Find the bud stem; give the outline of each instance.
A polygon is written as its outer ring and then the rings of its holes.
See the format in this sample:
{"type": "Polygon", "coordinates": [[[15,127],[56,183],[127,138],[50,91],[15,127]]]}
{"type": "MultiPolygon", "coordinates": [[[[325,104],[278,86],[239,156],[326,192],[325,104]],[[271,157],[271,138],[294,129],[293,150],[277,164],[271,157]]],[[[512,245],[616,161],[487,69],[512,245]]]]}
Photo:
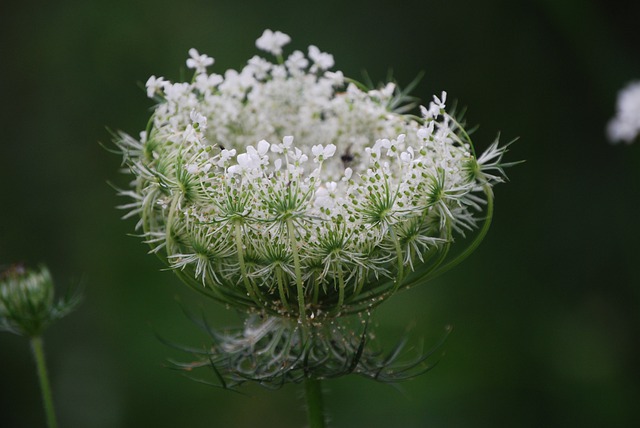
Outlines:
{"type": "Polygon", "coordinates": [[[53,403],[52,394],[48,377],[43,348],[43,342],[40,336],[31,337],[31,345],[37,369],[41,390],[43,403],[47,421],[47,426],[50,428],[57,428],[57,424],[55,414],[53,403]]]}

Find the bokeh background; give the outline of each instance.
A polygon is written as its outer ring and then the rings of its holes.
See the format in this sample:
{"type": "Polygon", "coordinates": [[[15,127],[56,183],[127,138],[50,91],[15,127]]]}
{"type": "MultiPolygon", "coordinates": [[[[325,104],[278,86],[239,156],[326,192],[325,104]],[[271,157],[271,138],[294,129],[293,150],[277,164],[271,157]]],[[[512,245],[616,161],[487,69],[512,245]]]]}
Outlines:
{"type": "MultiPolygon", "coordinates": [[[[216,58],[215,71],[239,67],[257,51],[253,43],[266,27],[292,35],[291,50],[314,44],[335,55],[337,68],[358,79],[365,69],[375,82],[384,80],[391,68],[398,83],[407,85],[422,69],[427,74],[414,93],[425,101],[442,90],[468,108],[468,122],[481,125],[474,138],[478,147],[485,148],[499,132],[504,142],[519,136],[508,158],[527,161],[509,171],[510,183],[496,187],[496,221],[481,248],[459,268],[429,283],[396,296],[376,313],[381,340],[393,341],[412,324],[411,335],[429,346],[441,339],[448,324],[454,327],[432,371],[397,388],[352,376],[327,382],[327,403],[334,427],[531,427],[640,426],[640,279],[638,243],[640,239],[640,145],[610,145],[605,138],[606,123],[613,114],[617,91],[632,79],[640,79],[640,3],[634,0],[338,1],[72,0],[1,2],[0,17],[0,262],[48,263],[60,289],[82,282],[86,299],[78,311],[51,328],[44,338],[61,427],[302,427],[307,423],[298,385],[272,391],[250,386],[235,393],[197,383],[165,367],[167,358],[187,358],[158,340],[155,333],[182,344],[201,346],[208,341],[183,314],[180,305],[205,313],[215,326],[239,324],[240,316],[217,305],[201,301],[169,274],[131,233],[135,222],[120,220],[119,200],[107,182],[124,185],[128,179],[119,173],[120,159],[98,145],[111,141],[107,127],[137,134],[145,125],[151,105],[140,85],[152,74],[178,79],[191,46],[216,58]]],[[[26,339],[0,332],[0,427],[13,428],[44,426],[36,375],[26,339]]]]}

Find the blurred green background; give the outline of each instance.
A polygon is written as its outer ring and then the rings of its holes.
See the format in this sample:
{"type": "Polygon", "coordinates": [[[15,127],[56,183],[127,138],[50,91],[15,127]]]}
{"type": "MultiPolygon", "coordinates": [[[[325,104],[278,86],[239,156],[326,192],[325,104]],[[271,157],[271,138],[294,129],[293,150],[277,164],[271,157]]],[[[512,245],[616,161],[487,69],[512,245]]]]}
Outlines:
{"type": "MultiPolygon", "coordinates": [[[[611,0],[363,1],[210,1],[38,0],[2,3],[0,7],[0,265],[18,261],[49,264],[59,289],[81,281],[86,299],[78,311],[49,330],[44,338],[61,427],[304,427],[306,420],[297,384],[274,392],[249,386],[238,394],[198,384],[165,367],[166,357],[186,357],[160,343],[154,332],[180,343],[199,346],[208,340],[184,316],[176,299],[220,326],[238,324],[240,317],[218,305],[202,302],[167,272],[136,238],[129,237],[135,221],[120,221],[119,200],[106,181],[125,185],[118,157],[105,151],[97,142],[110,143],[106,126],[136,135],[145,125],[152,105],[140,87],[151,74],[177,79],[191,46],[216,58],[215,71],[237,68],[257,52],[253,43],[266,27],[291,34],[296,50],[314,44],[335,55],[337,68],[358,79],[365,69],[375,81],[383,80],[390,68],[401,85],[409,83],[422,69],[427,73],[414,94],[425,100],[444,89],[468,109],[468,122],[482,125],[475,135],[476,146],[484,149],[500,131],[504,141],[520,137],[508,156],[528,161],[509,171],[510,183],[496,187],[496,220],[482,248],[460,267],[437,280],[394,297],[376,315],[382,340],[392,340],[412,324],[411,334],[428,345],[442,338],[446,325],[454,326],[435,369],[398,389],[352,376],[326,382],[328,407],[334,427],[529,427],[640,426],[640,340],[640,219],[640,145],[614,146],[605,141],[605,124],[613,114],[617,90],[633,79],[640,79],[640,2],[611,0]]],[[[36,375],[26,340],[3,332],[0,336],[0,426],[10,428],[44,426],[36,375]]]]}

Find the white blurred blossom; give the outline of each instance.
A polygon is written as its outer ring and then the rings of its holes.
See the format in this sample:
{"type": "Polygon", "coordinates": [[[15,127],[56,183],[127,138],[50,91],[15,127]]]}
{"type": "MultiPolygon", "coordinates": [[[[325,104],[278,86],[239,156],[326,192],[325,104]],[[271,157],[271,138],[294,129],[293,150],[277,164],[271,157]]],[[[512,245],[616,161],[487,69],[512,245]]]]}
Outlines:
{"type": "Polygon", "coordinates": [[[616,116],[608,122],[607,131],[608,137],[611,142],[616,142],[623,141],[627,143],[631,143],[637,138],[640,133],[640,80],[629,84],[619,92],[616,107],[616,116]]]}

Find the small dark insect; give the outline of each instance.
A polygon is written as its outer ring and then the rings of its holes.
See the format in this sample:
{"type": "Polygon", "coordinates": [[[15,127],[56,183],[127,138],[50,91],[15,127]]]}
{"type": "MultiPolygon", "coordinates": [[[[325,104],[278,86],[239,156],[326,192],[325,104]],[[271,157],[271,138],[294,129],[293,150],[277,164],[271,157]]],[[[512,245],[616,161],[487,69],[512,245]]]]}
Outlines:
{"type": "Polygon", "coordinates": [[[351,146],[349,146],[341,157],[341,159],[345,167],[349,166],[350,163],[354,160],[354,156],[350,153],[351,146]]]}
{"type": "Polygon", "coordinates": [[[346,164],[351,162],[355,159],[354,158],[350,153],[346,153],[341,156],[341,160],[346,164]]]}

